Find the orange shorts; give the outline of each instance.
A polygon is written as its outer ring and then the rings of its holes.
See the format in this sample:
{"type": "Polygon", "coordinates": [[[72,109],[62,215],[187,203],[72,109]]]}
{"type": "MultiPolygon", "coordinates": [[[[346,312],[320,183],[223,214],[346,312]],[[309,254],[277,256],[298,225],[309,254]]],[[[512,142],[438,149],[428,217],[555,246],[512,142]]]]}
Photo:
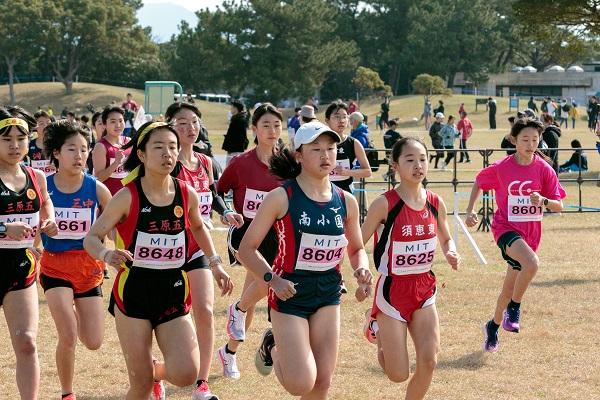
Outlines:
{"type": "Polygon", "coordinates": [[[40,262],[42,274],[52,278],[60,279],[71,283],[73,290],[75,294],[87,292],[101,285],[104,279],[103,272],[103,264],[99,261],[94,259],[84,250],[71,250],[63,252],[51,252],[44,250],[40,262]]]}

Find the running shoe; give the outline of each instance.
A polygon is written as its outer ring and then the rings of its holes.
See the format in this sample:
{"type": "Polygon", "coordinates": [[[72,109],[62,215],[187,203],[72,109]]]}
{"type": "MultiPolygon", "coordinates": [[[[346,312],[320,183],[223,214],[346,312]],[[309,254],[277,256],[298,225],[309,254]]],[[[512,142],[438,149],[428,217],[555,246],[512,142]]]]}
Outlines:
{"type": "Polygon", "coordinates": [[[372,344],[377,344],[377,336],[376,336],[378,329],[377,321],[371,316],[372,308],[368,308],[365,314],[364,334],[365,338],[372,344]]]}
{"type": "Polygon", "coordinates": [[[520,329],[520,323],[519,325],[520,315],[520,308],[514,308],[508,307],[503,314],[503,318],[502,325],[503,329],[509,332],[513,332],[518,333],[520,329]]]}
{"type": "Polygon", "coordinates": [[[255,365],[258,371],[261,375],[265,376],[269,375],[272,371],[273,367],[273,361],[271,357],[271,349],[275,346],[274,337],[272,333],[272,329],[268,328],[264,333],[262,339],[261,344],[257,350],[255,357],[255,365]]]}
{"type": "Polygon", "coordinates": [[[341,289],[340,289],[342,294],[346,294],[348,291],[347,292],[347,287],[346,287],[344,279],[342,279],[341,284],[341,289]]]}
{"type": "Polygon", "coordinates": [[[229,338],[236,341],[243,342],[245,339],[245,325],[246,313],[239,310],[236,307],[238,303],[235,303],[230,305],[227,310],[227,324],[226,328],[229,338]]]}
{"type": "Polygon", "coordinates": [[[165,400],[166,398],[166,393],[164,384],[162,380],[160,381],[154,381],[153,386],[152,393],[150,397],[150,400],[165,400]]]}
{"type": "Polygon", "coordinates": [[[202,383],[196,387],[192,394],[192,400],[219,400],[219,398],[213,394],[212,394],[206,381],[202,381],[202,383]]]}
{"type": "Polygon", "coordinates": [[[225,345],[218,349],[218,356],[221,362],[223,369],[223,376],[228,378],[239,379],[241,374],[237,366],[236,354],[227,353],[226,349],[226,345],[225,345]]]}
{"type": "Polygon", "coordinates": [[[61,400],[76,400],[76,395],[73,393],[68,394],[67,396],[63,397],[61,395],[61,400]]]}
{"type": "Polygon", "coordinates": [[[104,273],[104,279],[106,280],[110,279],[110,276],[108,268],[104,268],[103,275],[104,273]]]}
{"type": "Polygon", "coordinates": [[[483,327],[484,339],[484,349],[486,352],[495,353],[498,351],[499,344],[498,329],[494,329],[491,325],[492,321],[488,321],[483,327]]]}

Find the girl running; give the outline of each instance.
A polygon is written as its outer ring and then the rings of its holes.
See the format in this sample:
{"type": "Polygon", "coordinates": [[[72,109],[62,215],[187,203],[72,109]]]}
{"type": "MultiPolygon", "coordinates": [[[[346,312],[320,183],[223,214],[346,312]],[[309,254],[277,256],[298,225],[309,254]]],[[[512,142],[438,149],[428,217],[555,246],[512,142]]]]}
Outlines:
{"type": "Polygon", "coordinates": [[[47,157],[44,152],[44,145],[45,129],[50,123],[54,122],[54,117],[50,116],[47,112],[40,110],[33,115],[36,121],[36,129],[37,135],[36,139],[31,141],[29,145],[28,157],[30,166],[36,169],[42,170],[47,177],[56,171],[54,166],[47,157]]]}
{"type": "Polygon", "coordinates": [[[267,195],[240,244],[239,255],[243,263],[256,278],[269,286],[269,298],[270,318],[273,328],[266,331],[256,357],[256,367],[265,376],[274,368],[279,381],[290,394],[312,399],[326,399],[336,364],[339,341],[341,281],[340,267],[346,248],[356,278],[363,291],[368,291],[372,278],[360,233],[358,204],[355,199],[329,181],[328,176],[336,165],[336,144],[341,140],[337,133],[320,122],[314,121],[301,126],[296,133],[294,140],[295,153],[285,149],[271,159],[271,170],[287,182],[267,195]],[[272,267],[259,252],[260,244],[274,226],[279,241],[278,252],[272,267]]]}
{"type": "Polygon", "coordinates": [[[125,124],[124,119],[124,110],[119,107],[108,107],[103,110],[101,118],[104,130],[102,137],[98,142],[92,153],[93,169],[93,173],[99,181],[105,184],[113,196],[123,187],[121,181],[127,174],[123,167],[124,161],[132,150],[123,148],[124,145],[129,142],[129,138],[123,136],[125,124]]]}
{"type": "Polygon", "coordinates": [[[541,237],[541,223],[545,207],[554,212],[559,212],[563,209],[562,199],[566,197],[566,193],[560,184],[555,172],[537,148],[544,128],[539,120],[526,117],[516,120],[511,130],[511,140],[516,146],[516,153],[496,162],[479,172],[474,183],[467,209],[466,225],[470,227],[477,225],[478,219],[474,207],[476,201],[483,190],[494,190],[498,208],[494,215],[491,228],[496,242],[501,251],[502,256],[508,265],[504,283],[497,301],[493,318],[484,325],[484,350],[490,352],[497,352],[499,342],[498,334],[500,323],[505,331],[518,333],[520,329],[520,305],[523,297],[539,266],[539,259],[536,253],[541,237]]]}
{"type": "MultiPolygon", "coordinates": [[[[252,129],[256,136],[255,141],[255,148],[234,158],[224,171],[217,184],[217,192],[221,195],[231,190],[233,194],[233,201],[234,209],[244,217],[244,224],[241,228],[232,227],[229,233],[228,242],[231,262],[235,264],[237,251],[239,245],[258,209],[268,192],[280,186],[281,182],[279,178],[270,173],[268,166],[271,159],[277,148],[282,131],[282,115],[271,103],[265,103],[256,108],[252,117],[252,129]]],[[[253,275],[247,273],[241,297],[239,301],[232,304],[228,307],[227,332],[229,339],[228,343],[217,350],[223,369],[223,376],[238,379],[240,375],[236,360],[236,352],[241,342],[245,341],[245,333],[252,322],[255,304],[267,295],[267,287],[262,281],[255,281],[253,275]]],[[[272,265],[277,249],[277,240],[272,229],[265,237],[259,249],[268,264],[272,265]]]]}
{"type": "Polygon", "coordinates": [[[49,236],[57,235],[58,231],[54,218],[54,210],[46,188],[45,176],[42,172],[22,165],[21,161],[28,151],[29,135],[36,122],[20,108],[0,109],[0,257],[4,264],[0,271],[0,305],[3,309],[16,359],[16,380],[21,399],[33,400],[38,398],[40,371],[36,345],[39,312],[37,289],[35,284],[37,272],[36,259],[31,249],[38,229],[49,236]]]}
{"type": "Polygon", "coordinates": [[[103,270],[102,263],[92,258],[83,248],[83,239],[89,230],[99,211],[105,209],[111,197],[107,187],[85,172],[90,138],[88,130],[77,124],[60,121],[47,126],[44,141],[44,147],[46,155],[58,172],[47,177],[48,192],[55,208],[55,216],[59,232],[54,238],[41,234],[44,249],[40,262],[41,267],[40,282],[44,290],[48,305],[57,330],[56,364],[62,392],[62,399],[74,400],[73,383],[77,337],[89,350],[96,350],[101,346],[104,332],[104,318],[102,294],[103,270]]]}
{"type": "Polygon", "coordinates": [[[440,345],[439,322],[436,306],[436,279],[431,269],[438,240],[447,261],[455,270],[461,261],[450,234],[446,217],[446,206],[438,195],[425,189],[422,183],[428,173],[427,149],[423,142],[415,138],[407,137],[399,140],[392,149],[392,166],[400,178],[400,184],[377,198],[370,206],[362,228],[363,239],[366,244],[375,232],[374,247],[374,260],[380,275],[377,285],[372,308],[369,312],[365,332],[367,339],[378,345],[378,361],[389,379],[394,382],[404,382],[410,377],[410,370],[407,346],[407,331],[412,337],[416,354],[416,369],[408,384],[405,399],[423,399],[430,385],[436,364],[440,345]]]}
{"type": "MultiPolygon", "coordinates": [[[[169,106],[165,114],[167,121],[174,124],[181,147],[177,163],[171,175],[184,181],[194,188],[198,198],[200,215],[207,226],[211,228],[211,213],[213,209],[230,225],[240,227],[243,223],[242,216],[228,209],[221,197],[217,195],[214,183],[212,162],[210,158],[193,150],[194,145],[199,135],[201,113],[195,105],[180,102],[176,102],[169,106]]],[[[214,328],[213,307],[214,299],[213,276],[218,281],[224,279],[231,283],[229,275],[219,266],[210,270],[208,259],[196,243],[188,230],[188,260],[182,268],[187,274],[191,292],[193,313],[200,354],[200,370],[192,398],[196,400],[205,400],[216,399],[208,387],[208,380],[213,352],[214,338],[214,328]]],[[[232,284],[223,290],[222,295],[231,294],[232,284]]]]}
{"type": "MultiPolygon", "coordinates": [[[[189,386],[197,380],[199,368],[199,354],[193,325],[188,315],[191,303],[187,274],[180,269],[185,264],[188,244],[186,229],[191,230],[195,239],[208,258],[210,268],[220,268],[220,258],[215,252],[211,238],[199,215],[198,197],[190,186],[170,176],[177,160],[179,145],[177,134],[171,126],[163,122],[150,122],[141,126],[129,145],[131,152],[124,165],[130,173],[124,181],[125,187],[116,194],[103,213],[94,223],[84,242],[85,249],[94,257],[120,269],[116,277],[112,292],[109,310],[115,317],[116,327],[128,370],[130,385],[126,399],[146,399],[152,394],[154,399],[165,398],[163,378],[178,386],[189,386]],[[118,232],[115,251],[104,247],[102,240],[115,226],[118,232]],[[151,358],[153,331],[164,358],[164,364],[151,358]]],[[[227,278],[217,282],[222,291],[231,286],[227,278]]]]}
{"type": "Polygon", "coordinates": [[[337,147],[337,153],[336,166],[330,175],[330,180],[339,187],[348,192],[352,193],[352,184],[354,178],[367,178],[371,176],[372,172],[364,149],[360,142],[345,133],[348,127],[348,106],[339,100],[330,104],[327,108],[325,114],[325,120],[328,126],[340,136],[341,140],[337,147]],[[358,168],[353,168],[356,160],[358,160],[358,168]]]}

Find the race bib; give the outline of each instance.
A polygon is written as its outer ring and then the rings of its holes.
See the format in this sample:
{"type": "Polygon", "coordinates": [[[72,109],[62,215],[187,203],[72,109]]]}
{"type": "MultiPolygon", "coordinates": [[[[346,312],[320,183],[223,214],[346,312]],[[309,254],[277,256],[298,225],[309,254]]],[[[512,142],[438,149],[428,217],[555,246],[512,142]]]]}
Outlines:
{"type": "Polygon", "coordinates": [[[246,218],[253,219],[256,215],[257,211],[264,198],[269,192],[265,192],[246,188],[244,201],[243,208],[243,214],[246,218]]]}
{"type": "Polygon", "coordinates": [[[405,242],[394,241],[392,251],[392,273],[395,275],[406,275],[422,273],[430,270],[432,265],[437,244],[437,237],[427,239],[405,242]]]}
{"type": "Polygon", "coordinates": [[[213,199],[212,192],[198,192],[199,208],[200,213],[201,217],[205,220],[210,220],[210,214],[211,212],[213,199]]]}
{"type": "Polygon", "coordinates": [[[520,222],[541,221],[543,217],[543,207],[532,205],[531,202],[530,196],[508,195],[508,220],[512,222],[520,222]]]}
{"type": "Polygon", "coordinates": [[[55,207],[55,220],[59,230],[59,233],[53,239],[75,239],[73,240],[83,239],[90,229],[92,222],[92,209],[88,208],[63,208],[55,207]]]}
{"type": "Polygon", "coordinates": [[[31,160],[31,167],[43,171],[46,176],[53,175],[56,171],[55,166],[49,161],[51,160],[31,160]]]}
{"type": "Polygon", "coordinates": [[[295,269],[322,272],[333,268],[343,261],[344,252],[348,242],[344,235],[319,235],[303,233],[301,237],[300,245],[295,269]]]}
{"type": "MultiPolygon", "coordinates": [[[[129,173],[124,169],[123,164],[126,158],[124,158],[123,161],[118,167],[110,176],[112,178],[118,179],[122,179],[126,177],[129,173]]],[[[115,160],[115,158],[110,158],[109,163],[110,166],[115,160]]]]}
{"type": "Polygon", "coordinates": [[[0,248],[7,249],[18,249],[22,248],[33,247],[34,243],[34,239],[39,228],[39,212],[35,212],[37,213],[5,215],[0,215],[0,222],[6,224],[16,222],[22,222],[28,224],[32,229],[31,234],[26,236],[23,240],[15,240],[11,239],[5,234],[0,239],[0,248]]]}
{"type": "Polygon", "coordinates": [[[144,232],[137,232],[136,243],[134,254],[133,266],[154,269],[171,269],[181,267],[185,261],[185,230],[175,235],[159,234],[151,234],[144,232]]]}
{"type": "MultiPolygon", "coordinates": [[[[334,182],[336,181],[340,181],[349,179],[349,177],[348,176],[344,176],[338,175],[333,171],[332,171],[329,176],[329,180],[334,182]]],[[[345,169],[350,169],[350,160],[348,159],[344,159],[340,160],[336,160],[336,166],[340,166],[345,169]]]]}

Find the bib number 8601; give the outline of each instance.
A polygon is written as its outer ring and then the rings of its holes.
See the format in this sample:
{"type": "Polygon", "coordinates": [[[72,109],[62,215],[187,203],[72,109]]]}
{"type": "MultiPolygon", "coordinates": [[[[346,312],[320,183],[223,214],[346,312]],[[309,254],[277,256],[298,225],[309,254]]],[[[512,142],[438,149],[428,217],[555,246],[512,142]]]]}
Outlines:
{"type": "Polygon", "coordinates": [[[542,207],[538,206],[530,205],[521,205],[523,206],[514,205],[511,209],[513,215],[532,215],[541,214],[542,212],[542,207]]]}
{"type": "Polygon", "coordinates": [[[424,264],[428,264],[432,262],[434,257],[434,251],[429,251],[429,252],[417,254],[412,254],[408,255],[402,254],[397,255],[395,259],[395,265],[400,266],[408,266],[424,264]]]}
{"type": "Polygon", "coordinates": [[[175,249],[167,249],[153,248],[151,251],[150,248],[144,247],[140,247],[138,254],[140,258],[145,259],[151,258],[156,259],[161,259],[165,258],[170,259],[181,259],[183,256],[183,248],[179,247],[175,249]]]}

